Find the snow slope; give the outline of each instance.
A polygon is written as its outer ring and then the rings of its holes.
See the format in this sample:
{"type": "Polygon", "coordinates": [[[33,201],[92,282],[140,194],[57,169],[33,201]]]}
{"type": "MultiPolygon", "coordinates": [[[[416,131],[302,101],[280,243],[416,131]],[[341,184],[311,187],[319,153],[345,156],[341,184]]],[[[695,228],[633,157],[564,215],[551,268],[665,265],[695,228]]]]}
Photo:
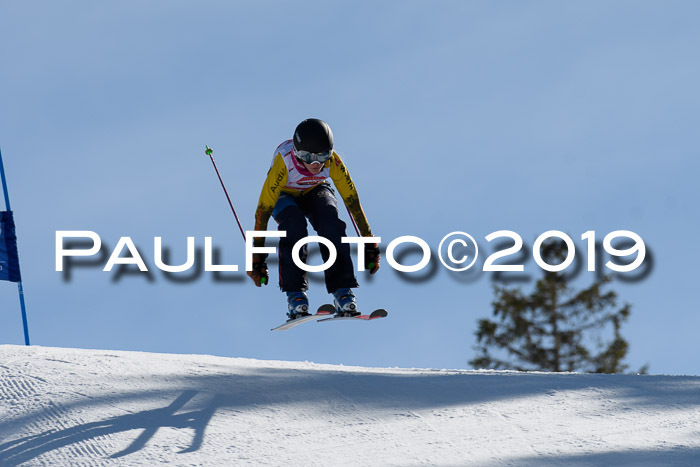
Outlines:
{"type": "Polygon", "coordinates": [[[0,346],[0,465],[153,465],[161,462],[183,465],[608,465],[700,465],[700,377],[560,374],[411,369],[382,369],[187,355],[174,355],[15,346],[0,346]]]}

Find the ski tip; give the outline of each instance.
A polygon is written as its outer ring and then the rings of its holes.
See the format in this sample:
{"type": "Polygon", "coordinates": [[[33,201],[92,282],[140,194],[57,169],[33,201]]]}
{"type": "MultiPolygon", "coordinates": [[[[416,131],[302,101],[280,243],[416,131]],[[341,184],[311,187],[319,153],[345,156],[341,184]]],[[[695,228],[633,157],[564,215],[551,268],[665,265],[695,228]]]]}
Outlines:
{"type": "Polygon", "coordinates": [[[387,317],[388,315],[388,311],[384,309],[377,309],[370,314],[370,319],[387,317]]]}
{"type": "Polygon", "coordinates": [[[298,318],[294,320],[289,320],[285,323],[275,328],[272,328],[271,331],[278,331],[287,330],[297,326],[305,322],[327,317],[333,314],[329,312],[320,311],[315,314],[302,317],[298,318]]]}
{"type": "Polygon", "coordinates": [[[337,311],[336,310],[335,306],[331,304],[324,304],[320,306],[319,305],[317,312],[319,314],[324,314],[329,313],[333,314],[337,311]]]}

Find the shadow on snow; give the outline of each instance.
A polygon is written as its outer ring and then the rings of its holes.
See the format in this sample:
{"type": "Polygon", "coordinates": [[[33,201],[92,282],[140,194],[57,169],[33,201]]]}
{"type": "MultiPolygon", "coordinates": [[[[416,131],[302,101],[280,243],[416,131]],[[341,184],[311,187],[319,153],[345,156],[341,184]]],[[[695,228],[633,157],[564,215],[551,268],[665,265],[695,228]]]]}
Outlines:
{"type": "MultiPolygon", "coordinates": [[[[0,465],[17,465],[52,451],[105,436],[132,430],[142,430],[133,442],[121,451],[111,454],[110,458],[119,458],[142,450],[160,428],[192,429],[194,433],[190,445],[179,453],[199,451],[204,442],[206,429],[214,415],[222,410],[235,421],[236,413],[231,411],[258,410],[262,407],[303,405],[307,415],[336,419],[333,407],[351,403],[360,415],[366,410],[375,416],[398,411],[437,409],[452,406],[467,406],[486,402],[549,395],[562,391],[609,391],[617,401],[616,410],[627,410],[643,407],[654,407],[658,410],[695,409],[700,403],[700,377],[657,376],[441,372],[413,374],[409,371],[400,374],[284,369],[242,369],[224,373],[152,379],[156,389],[135,391],[117,395],[90,397],[62,405],[60,400],[50,401],[65,413],[79,409],[86,412],[105,410],[121,403],[158,400],[167,406],[18,438],[0,444],[0,465]]],[[[47,422],[47,411],[37,411],[14,419],[0,421],[0,435],[7,440],[9,433],[26,431],[26,427],[47,422]]],[[[634,462],[635,452],[608,455],[616,461],[634,462]]]]}

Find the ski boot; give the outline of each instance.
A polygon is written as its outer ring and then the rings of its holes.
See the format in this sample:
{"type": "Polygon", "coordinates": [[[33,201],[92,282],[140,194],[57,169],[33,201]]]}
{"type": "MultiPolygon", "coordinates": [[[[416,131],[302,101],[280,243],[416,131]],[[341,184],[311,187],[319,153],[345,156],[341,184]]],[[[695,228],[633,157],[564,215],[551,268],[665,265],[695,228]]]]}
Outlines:
{"type": "Polygon", "coordinates": [[[287,292],[288,307],[288,311],[287,315],[289,319],[288,318],[288,322],[297,318],[310,315],[309,311],[309,304],[307,296],[304,292],[287,292]]]}
{"type": "Polygon", "coordinates": [[[337,290],[333,293],[334,297],[334,304],[337,310],[335,316],[338,317],[350,317],[360,315],[360,313],[357,309],[356,301],[356,297],[350,288],[342,288],[337,290]]]}

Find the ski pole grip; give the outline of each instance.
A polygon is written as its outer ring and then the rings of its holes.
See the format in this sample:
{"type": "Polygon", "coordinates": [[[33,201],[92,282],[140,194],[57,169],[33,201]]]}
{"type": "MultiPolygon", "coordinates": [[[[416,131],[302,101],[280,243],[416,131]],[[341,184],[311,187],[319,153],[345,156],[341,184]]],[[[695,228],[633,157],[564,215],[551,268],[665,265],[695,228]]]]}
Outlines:
{"type": "Polygon", "coordinates": [[[211,156],[213,152],[213,150],[206,145],[205,148],[206,146],[205,154],[209,156],[211,156]]]}

